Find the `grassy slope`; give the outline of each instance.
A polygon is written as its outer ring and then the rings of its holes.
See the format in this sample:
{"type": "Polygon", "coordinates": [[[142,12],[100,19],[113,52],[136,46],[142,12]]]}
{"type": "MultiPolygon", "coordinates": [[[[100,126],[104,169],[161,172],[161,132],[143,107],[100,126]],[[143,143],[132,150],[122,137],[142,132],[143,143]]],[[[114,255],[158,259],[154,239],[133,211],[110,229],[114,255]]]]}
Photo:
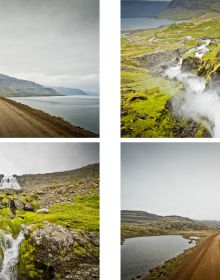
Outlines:
{"type": "MultiPolygon", "coordinates": [[[[28,187],[26,186],[21,193],[10,193],[4,192],[0,193],[0,229],[7,233],[11,233],[15,239],[21,228],[22,224],[26,226],[31,225],[31,232],[42,226],[45,221],[55,224],[59,224],[66,228],[74,231],[91,232],[99,233],[99,178],[97,165],[93,165],[76,170],[52,174],[38,175],[31,175],[25,176],[25,180],[28,184],[31,180],[36,183],[28,187]],[[10,209],[8,207],[10,199],[14,199],[18,200],[24,204],[28,202],[36,209],[43,207],[49,207],[49,214],[41,214],[31,211],[25,211],[17,210],[15,217],[11,215],[10,209]],[[40,185],[36,184],[40,176],[44,178],[44,187],[41,186],[42,180],[40,181],[40,185]],[[60,180],[65,176],[67,180],[60,180]]],[[[19,259],[19,268],[24,275],[28,275],[29,279],[42,279],[41,276],[42,271],[35,266],[36,261],[34,255],[34,247],[30,239],[26,239],[21,245],[19,259]]],[[[94,246],[94,257],[98,254],[97,250],[94,246]]],[[[85,252],[79,248],[78,254],[85,252]]]]}
{"type": "MultiPolygon", "coordinates": [[[[171,81],[158,75],[154,75],[139,63],[137,57],[162,52],[169,50],[174,50],[178,48],[187,50],[199,44],[199,39],[206,37],[215,40],[215,44],[209,48],[213,51],[204,57],[206,64],[204,63],[205,68],[210,68],[208,72],[210,75],[210,69],[214,70],[219,63],[218,51],[220,39],[220,27],[219,25],[220,15],[216,14],[210,14],[196,19],[174,24],[168,27],[143,31],[131,32],[122,37],[121,46],[122,68],[121,77],[122,132],[122,137],[177,137],[179,136],[177,132],[187,130],[180,137],[185,137],[190,136],[186,126],[190,126],[190,120],[177,120],[166,107],[167,102],[174,96],[182,94],[182,85],[175,81],[171,81]],[[148,41],[154,36],[156,36],[155,40],[151,42],[148,41]],[[185,39],[188,36],[192,36],[190,40],[185,39]]],[[[204,137],[204,128],[200,125],[192,137],[204,137]]],[[[201,75],[204,68],[202,67],[201,75]]]]}

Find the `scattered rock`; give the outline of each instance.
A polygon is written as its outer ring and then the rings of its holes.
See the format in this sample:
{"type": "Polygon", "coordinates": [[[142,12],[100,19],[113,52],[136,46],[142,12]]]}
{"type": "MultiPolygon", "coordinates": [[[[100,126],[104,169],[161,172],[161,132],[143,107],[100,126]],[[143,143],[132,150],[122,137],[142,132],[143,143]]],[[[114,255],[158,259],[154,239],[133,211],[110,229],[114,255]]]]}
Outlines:
{"type": "Polygon", "coordinates": [[[26,202],[24,206],[24,210],[27,211],[34,211],[34,208],[30,202],[26,202]]]}
{"type": "Polygon", "coordinates": [[[49,223],[45,223],[43,227],[35,230],[30,238],[33,248],[34,246],[36,261],[40,264],[49,266],[54,271],[55,279],[89,280],[95,279],[99,279],[99,238],[97,234],[93,233],[77,232],[69,230],[59,225],[49,223]]]}
{"type": "Polygon", "coordinates": [[[48,214],[49,213],[49,209],[45,208],[40,208],[42,209],[38,209],[36,212],[36,213],[41,214],[48,214]]]}

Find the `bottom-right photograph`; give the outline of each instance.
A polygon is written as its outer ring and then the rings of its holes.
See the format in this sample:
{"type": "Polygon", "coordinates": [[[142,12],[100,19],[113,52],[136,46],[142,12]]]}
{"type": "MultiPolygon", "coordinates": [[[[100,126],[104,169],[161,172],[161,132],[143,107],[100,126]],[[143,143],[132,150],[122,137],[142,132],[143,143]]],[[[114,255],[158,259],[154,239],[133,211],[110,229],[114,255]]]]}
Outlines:
{"type": "Polygon", "coordinates": [[[220,143],[122,143],[121,150],[121,268],[121,280],[135,279],[154,280],[215,280],[220,279],[220,143]]]}

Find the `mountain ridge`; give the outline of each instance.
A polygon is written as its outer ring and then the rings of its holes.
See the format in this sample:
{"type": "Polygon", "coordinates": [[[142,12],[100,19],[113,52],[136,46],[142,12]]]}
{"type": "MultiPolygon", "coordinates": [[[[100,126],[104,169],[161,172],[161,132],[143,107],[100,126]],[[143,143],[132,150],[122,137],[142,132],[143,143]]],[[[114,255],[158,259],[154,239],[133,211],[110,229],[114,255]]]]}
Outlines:
{"type": "Polygon", "coordinates": [[[184,221],[193,222],[194,220],[187,217],[183,217],[178,215],[169,215],[163,216],[151,213],[144,211],[125,210],[122,210],[121,213],[121,217],[122,223],[127,223],[125,222],[133,223],[138,224],[136,223],[150,222],[154,221],[155,222],[159,221],[174,220],[174,219],[184,221]]]}
{"type": "Polygon", "coordinates": [[[53,87],[54,90],[59,93],[63,95],[72,96],[76,95],[89,96],[89,94],[83,90],[82,90],[78,88],[61,87],[53,87]]]}
{"type": "Polygon", "coordinates": [[[203,15],[206,13],[220,12],[220,2],[217,0],[208,0],[210,1],[202,0],[172,0],[168,5],[165,11],[162,12],[159,16],[159,17],[166,18],[187,19],[203,15]]]}
{"type": "Polygon", "coordinates": [[[31,81],[20,79],[3,74],[0,74],[0,96],[7,97],[18,97],[39,96],[47,96],[62,95],[53,89],[49,87],[45,87],[39,84],[32,81],[31,81]]]}

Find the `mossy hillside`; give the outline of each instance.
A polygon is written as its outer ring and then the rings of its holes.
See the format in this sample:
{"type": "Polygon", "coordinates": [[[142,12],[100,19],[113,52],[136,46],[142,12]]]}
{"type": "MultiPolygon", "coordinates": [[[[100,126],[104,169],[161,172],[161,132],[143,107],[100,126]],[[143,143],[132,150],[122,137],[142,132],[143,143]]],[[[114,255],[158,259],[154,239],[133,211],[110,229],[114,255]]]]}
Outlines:
{"type": "MultiPolygon", "coordinates": [[[[36,230],[37,228],[42,227],[45,221],[55,224],[61,225],[69,229],[76,231],[95,232],[99,233],[99,196],[95,194],[84,196],[76,196],[74,202],[67,202],[55,204],[49,208],[49,214],[39,214],[32,212],[18,211],[18,214],[21,218],[22,224],[28,225],[32,225],[31,230],[32,231],[36,230]]],[[[47,279],[50,268],[50,264],[45,265],[45,263],[43,268],[42,263],[36,262],[35,252],[35,248],[30,238],[24,240],[21,245],[20,249],[19,258],[19,273],[20,277],[24,277],[28,275],[28,279],[47,279]]],[[[99,252],[98,252],[96,247],[90,244],[90,246],[85,248],[80,246],[68,249],[78,258],[87,253],[98,256],[99,252]]],[[[62,258],[62,255],[57,256],[62,258]]]]}
{"type": "Polygon", "coordinates": [[[41,226],[44,221],[48,221],[52,223],[59,224],[63,226],[75,230],[79,230],[99,232],[99,195],[89,195],[87,196],[75,196],[75,202],[67,202],[55,204],[49,209],[49,214],[39,214],[35,212],[27,211],[23,211],[17,210],[17,216],[12,218],[11,214],[10,209],[6,207],[7,208],[0,209],[0,228],[7,233],[12,233],[14,237],[18,234],[21,228],[21,224],[28,225],[32,224],[36,226],[41,226]]]}
{"type": "Polygon", "coordinates": [[[67,228],[72,229],[76,231],[88,231],[99,232],[99,195],[89,195],[87,196],[79,196],[75,197],[75,202],[66,202],[52,205],[49,209],[49,214],[39,214],[34,212],[18,211],[18,215],[23,218],[23,223],[26,225],[32,225],[41,226],[44,221],[47,221],[55,224],[59,224],[67,228]]]}
{"type": "MultiPolygon", "coordinates": [[[[183,93],[183,86],[175,81],[171,81],[156,74],[150,73],[148,69],[144,69],[137,59],[140,55],[144,55],[178,49],[187,50],[200,44],[202,38],[209,38],[215,41],[210,47],[210,52],[206,54],[202,60],[199,69],[195,69],[199,74],[205,76],[209,80],[219,66],[219,59],[218,55],[220,34],[219,15],[212,14],[208,16],[203,16],[197,19],[175,23],[168,27],[158,28],[145,31],[141,31],[126,33],[122,38],[121,49],[122,61],[121,83],[122,97],[122,137],[178,137],[178,133],[175,132],[179,126],[186,130],[185,125],[190,125],[190,120],[183,120],[177,119],[173,116],[171,111],[166,108],[167,103],[172,97],[183,93]],[[157,86],[157,93],[152,96],[151,91],[157,86]],[[148,41],[155,36],[154,41],[148,41]],[[144,93],[147,97],[142,97],[144,93]],[[141,109],[141,114],[138,113],[141,109]]],[[[191,137],[204,137],[206,133],[204,127],[200,124],[191,137]]],[[[190,54],[189,57],[194,57],[194,54],[190,54]]]]}

